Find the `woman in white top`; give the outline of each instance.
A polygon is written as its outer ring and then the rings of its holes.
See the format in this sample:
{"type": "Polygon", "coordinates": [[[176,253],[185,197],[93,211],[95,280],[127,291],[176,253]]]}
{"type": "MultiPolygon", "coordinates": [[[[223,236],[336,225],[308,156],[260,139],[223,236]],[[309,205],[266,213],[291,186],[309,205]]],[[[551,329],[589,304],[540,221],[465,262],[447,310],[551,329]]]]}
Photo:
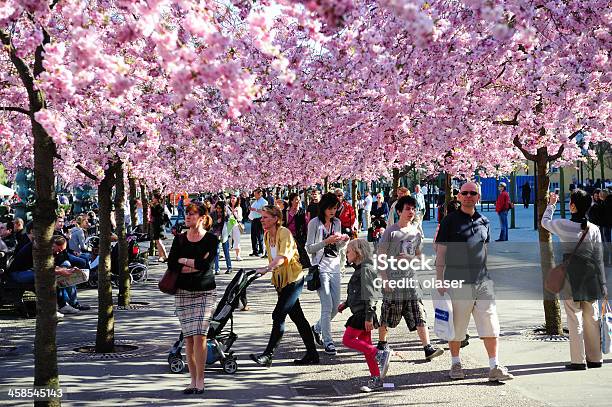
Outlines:
{"type": "Polygon", "coordinates": [[[607,295],[603,262],[602,241],[599,227],[587,221],[586,214],[591,204],[591,198],[585,191],[578,189],[572,192],[570,196],[570,205],[571,219],[552,219],[558,198],[556,194],[551,193],[549,197],[549,204],[542,218],[542,227],[559,237],[563,248],[564,258],[572,253],[584,233],[584,239],[567,269],[566,282],[562,292],[570,337],[570,347],[571,363],[565,367],[572,370],[582,370],[601,367],[603,361],[600,340],[600,330],[597,300],[607,295]]]}
{"type": "Polygon", "coordinates": [[[229,209],[232,215],[236,220],[236,222],[231,230],[232,248],[235,252],[237,261],[242,261],[242,258],[240,256],[240,250],[241,232],[243,216],[242,211],[240,198],[236,195],[231,195],[229,209]]]}
{"type": "Polygon", "coordinates": [[[327,193],[322,196],[318,209],[318,216],[309,221],[306,245],[306,251],[311,255],[311,265],[319,265],[319,273],[321,286],[318,290],[321,304],[321,313],[319,321],[311,327],[316,341],[319,345],[324,345],[326,354],[336,355],[336,349],[331,336],[331,321],[337,314],[341,296],[341,274],[340,251],[348,242],[350,236],[341,234],[341,222],[335,216],[340,202],[334,193],[327,193]]]}

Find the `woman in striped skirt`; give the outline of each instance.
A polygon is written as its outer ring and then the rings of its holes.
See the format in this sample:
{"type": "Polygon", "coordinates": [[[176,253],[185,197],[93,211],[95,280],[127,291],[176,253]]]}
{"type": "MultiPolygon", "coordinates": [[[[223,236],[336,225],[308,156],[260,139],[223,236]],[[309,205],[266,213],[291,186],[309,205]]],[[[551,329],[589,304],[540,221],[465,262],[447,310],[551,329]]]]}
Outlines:
{"type": "Polygon", "coordinates": [[[209,220],[207,209],[202,205],[191,204],[187,207],[185,225],[189,228],[187,232],[177,235],[174,239],[168,260],[168,267],[172,270],[181,271],[177,281],[177,291],[175,297],[176,314],[179,319],[186,343],[186,356],[192,383],[184,390],[184,394],[202,394],[204,387],[204,371],[207,351],[206,338],[216,299],[216,287],[214,273],[214,266],[219,240],[214,234],[206,231],[206,225],[209,220]]]}

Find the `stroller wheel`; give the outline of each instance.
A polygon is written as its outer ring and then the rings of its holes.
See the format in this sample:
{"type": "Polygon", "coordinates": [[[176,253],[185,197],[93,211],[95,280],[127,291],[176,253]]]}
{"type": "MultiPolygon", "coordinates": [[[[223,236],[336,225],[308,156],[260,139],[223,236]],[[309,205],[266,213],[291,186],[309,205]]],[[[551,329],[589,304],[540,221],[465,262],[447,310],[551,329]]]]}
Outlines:
{"type": "Polygon", "coordinates": [[[175,357],[170,362],[170,369],[172,373],[178,373],[176,374],[183,372],[183,371],[185,367],[185,363],[181,358],[175,357]]]}
{"type": "Polygon", "coordinates": [[[232,358],[227,358],[222,362],[222,367],[225,373],[232,374],[234,374],[237,370],[238,366],[237,365],[236,359],[232,358]]]}
{"type": "Polygon", "coordinates": [[[145,279],[146,279],[148,272],[147,268],[145,265],[137,263],[132,263],[129,265],[129,269],[134,282],[139,282],[145,279]]]}

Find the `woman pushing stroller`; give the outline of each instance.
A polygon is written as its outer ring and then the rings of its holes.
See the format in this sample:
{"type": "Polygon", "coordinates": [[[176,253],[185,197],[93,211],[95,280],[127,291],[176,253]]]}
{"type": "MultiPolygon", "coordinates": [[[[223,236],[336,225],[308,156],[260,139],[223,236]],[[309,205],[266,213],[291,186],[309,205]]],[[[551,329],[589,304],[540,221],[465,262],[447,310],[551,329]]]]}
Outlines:
{"type": "Polygon", "coordinates": [[[288,315],[295,324],[306,347],[306,353],[303,358],[294,360],[296,365],[307,365],[319,363],[319,358],[310,326],[302,310],[299,299],[304,283],[302,267],[299,261],[299,255],[296,243],[289,229],[281,226],[282,218],[282,212],[277,206],[265,206],[262,210],[262,216],[261,220],[264,231],[264,239],[269,265],[257,271],[262,274],[272,271],[272,283],[277,290],[278,300],[272,314],[273,326],[268,345],[261,355],[250,354],[251,359],[261,366],[269,367],[272,362],[274,352],[281,340],[285,329],[285,320],[288,315]]]}

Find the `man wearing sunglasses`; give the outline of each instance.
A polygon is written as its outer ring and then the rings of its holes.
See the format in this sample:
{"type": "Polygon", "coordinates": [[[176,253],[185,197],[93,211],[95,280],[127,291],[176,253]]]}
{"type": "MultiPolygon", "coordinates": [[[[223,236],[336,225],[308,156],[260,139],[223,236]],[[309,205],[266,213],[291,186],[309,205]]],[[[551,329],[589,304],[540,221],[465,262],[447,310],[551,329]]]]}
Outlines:
{"type": "Polygon", "coordinates": [[[499,382],[513,379],[512,375],[498,361],[497,353],[500,329],[494,296],[493,283],[489,276],[486,264],[487,258],[487,244],[490,240],[490,221],[474,209],[480,198],[478,186],[471,181],[462,185],[458,198],[461,204],[460,210],[451,213],[442,220],[436,240],[436,278],[441,281],[462,281],[462,286],[458,288],[437,288],[441,295],[448,291],[452,303],[455,338],[449,341],[449,347],[452,359],[452,364],[449,374],[451,379],[461,379],[465,378],[459,355],[461,341],[465,338],[470,317],[473,316],[478,333],[483,342],[488,354],[490,367],[489,381],[499,382]]]}

